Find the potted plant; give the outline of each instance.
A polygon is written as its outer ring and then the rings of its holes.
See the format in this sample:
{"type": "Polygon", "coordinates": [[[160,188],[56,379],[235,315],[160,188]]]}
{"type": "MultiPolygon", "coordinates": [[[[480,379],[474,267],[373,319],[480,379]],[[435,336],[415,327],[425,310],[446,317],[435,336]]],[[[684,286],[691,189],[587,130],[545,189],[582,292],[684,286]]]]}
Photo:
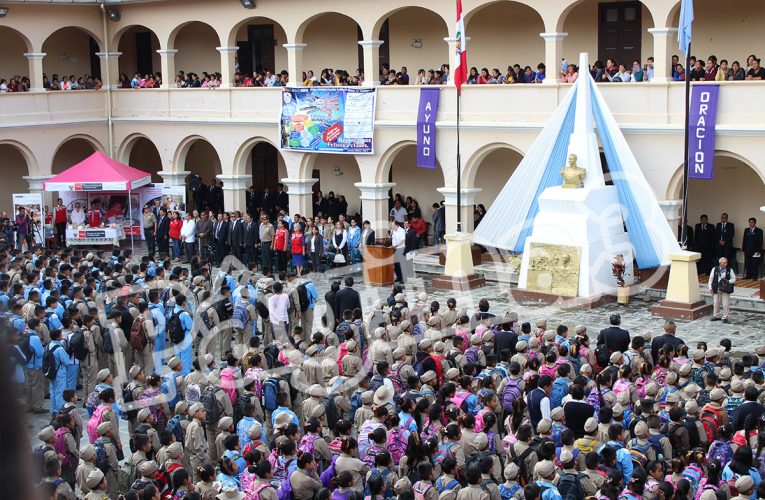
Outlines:
{"type": "Polygon", "coordinates": [[[625,285],[626,265],[623,254],[617,254],[612,262],[612,273],[616,281],[617,287],[617,301],[621,304],[627,304],[629,301],[629,287],[625,285]]]}

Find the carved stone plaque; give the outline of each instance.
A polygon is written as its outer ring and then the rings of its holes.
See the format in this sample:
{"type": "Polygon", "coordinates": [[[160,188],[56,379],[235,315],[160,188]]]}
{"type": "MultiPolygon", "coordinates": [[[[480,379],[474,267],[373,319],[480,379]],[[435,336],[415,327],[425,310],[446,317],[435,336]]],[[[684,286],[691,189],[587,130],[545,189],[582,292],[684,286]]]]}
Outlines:
{"type": "Polygon", "coordinates": [[[580,268],[580,247],[540,243],[530,243],[530,250],[527,284],[527,290],[564,296],[574,297],[578,295],[578,284],[580,268]]]}

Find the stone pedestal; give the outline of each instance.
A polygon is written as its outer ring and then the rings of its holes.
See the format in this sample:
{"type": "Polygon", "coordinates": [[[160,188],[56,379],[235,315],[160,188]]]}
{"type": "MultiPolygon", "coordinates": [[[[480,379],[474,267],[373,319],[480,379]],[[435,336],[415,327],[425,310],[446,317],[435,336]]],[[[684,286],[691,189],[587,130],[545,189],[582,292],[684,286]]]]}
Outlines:
{"type": "Polygon", "coordinates": [[[435,288],[448,289],[464,291],[480,287],[485,285],[485,279],[481,276],[475,274],[471,249],[472,235],[465,233],[454,233],[445,235],[447,247],[444,274],[434,279],[432,283],[435,288]]]}
{"type": "Polygon", "coordinates": [[[701,299],[696,264],[702,255],[698,252],[681,251],[670,255],[671,263],[666,299],[662,301],[651,309],[652,315],[667,318],[693,320],[711,314],[713,307],[701,299]]]}

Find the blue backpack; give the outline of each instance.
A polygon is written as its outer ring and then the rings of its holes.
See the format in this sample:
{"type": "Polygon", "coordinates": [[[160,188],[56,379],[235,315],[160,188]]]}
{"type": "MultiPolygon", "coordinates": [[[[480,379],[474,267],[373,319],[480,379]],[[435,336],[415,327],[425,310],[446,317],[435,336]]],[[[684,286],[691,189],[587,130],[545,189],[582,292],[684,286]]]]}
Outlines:
{"type": "Polygon", "coordinates": [[[278,500],[292,500],[293,494],[290,480],[291,476],[294,471],[290,471],[282,482],[278,488],[277,492],[278,500]]]}
{"type": "Polygon", "coordinates": [[[356,391],[350,399],[351,408],[349,417],[351,422],[353,422],[355,418],[356,411],[362,406],[361,397],[361,391],[356,391]]]}
{"type": "Polygon", "coordinates": [[[245,325],[250,321],[249,314],[246,308],[247,304],[238,303],[234,309],[232,317],[233,322],[233,326],[238,329],[244,329],[245,325]]]}
{"type": "Polygon", "coordinates": [[[555,408],[562,405],[562,400],[568,392],[568,384],[565,379],[561,378],[557,378],[554,383],[551,390],[550,397],[550,404],[551,408],[555,408]]]}
{"type": "Polygon", "coordinates": [[[174,415],[168,422],[166,428],[167,431],[173,434],[177,442],[183,442],[183,435],[182,431],[181,422],[183,418],[181,415],[174,415]]]}
{"type": "Polygon", "coordinates": [[[274,411],[278,406],[276,401],[276,397],[279,391],[279,380],[270,376],[264,383],[262,387],[262,405],[265,410],[274,411]]]}
{"type": "Polygon", "coordinates": [[[364,493],[365,498],[371,496],[371,493],[369,489],[369,479],[375,476],[382,477],[383,480],[386,487],[384,494],[384,498],[392,498],[396,496],[394,491],[386,480],[387,476],[391,473],[391,469],[386,469],[381,472],[377,467],[371,469],[371,472],[365,486],[364,493]]]}
{"type": "Polygon", "coordinates": [[[106,454],[104,438],[100,438],[95,441],[94,446],[96,454],[94,465],[105,474],[107,474],[109,470],[109,466],[108,461],[106,454]]]}

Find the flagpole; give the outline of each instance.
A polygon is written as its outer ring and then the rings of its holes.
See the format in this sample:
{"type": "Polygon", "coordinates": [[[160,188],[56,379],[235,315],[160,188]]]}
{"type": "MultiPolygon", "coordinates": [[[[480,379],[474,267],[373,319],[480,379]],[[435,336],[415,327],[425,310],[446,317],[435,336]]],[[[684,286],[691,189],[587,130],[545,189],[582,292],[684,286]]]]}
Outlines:
{"type": "Polygon", "coordinates": [[[456,179],[457,185],[456,201],[457,205],[457,222],[456,229],[458,233],[461,232],[461,165],[460,142],[460,109],[461,93],[459,88],[457,92],[456,115],[456,130],[457,134],[456,149],[456,161],[457,175],[456,179]]]}
{"type": "Polygon", "coordinates": [[[683,191],[682,192],[682,207],[681,230],[680,243],[682,248],[686,248],[687,242],[688,193],[689,185],[689,134],[689,124],[691,77],[690,70],[691,44],[689,41],[686,53],[685,80],[685,102],[684,145],[683,191]]]}

